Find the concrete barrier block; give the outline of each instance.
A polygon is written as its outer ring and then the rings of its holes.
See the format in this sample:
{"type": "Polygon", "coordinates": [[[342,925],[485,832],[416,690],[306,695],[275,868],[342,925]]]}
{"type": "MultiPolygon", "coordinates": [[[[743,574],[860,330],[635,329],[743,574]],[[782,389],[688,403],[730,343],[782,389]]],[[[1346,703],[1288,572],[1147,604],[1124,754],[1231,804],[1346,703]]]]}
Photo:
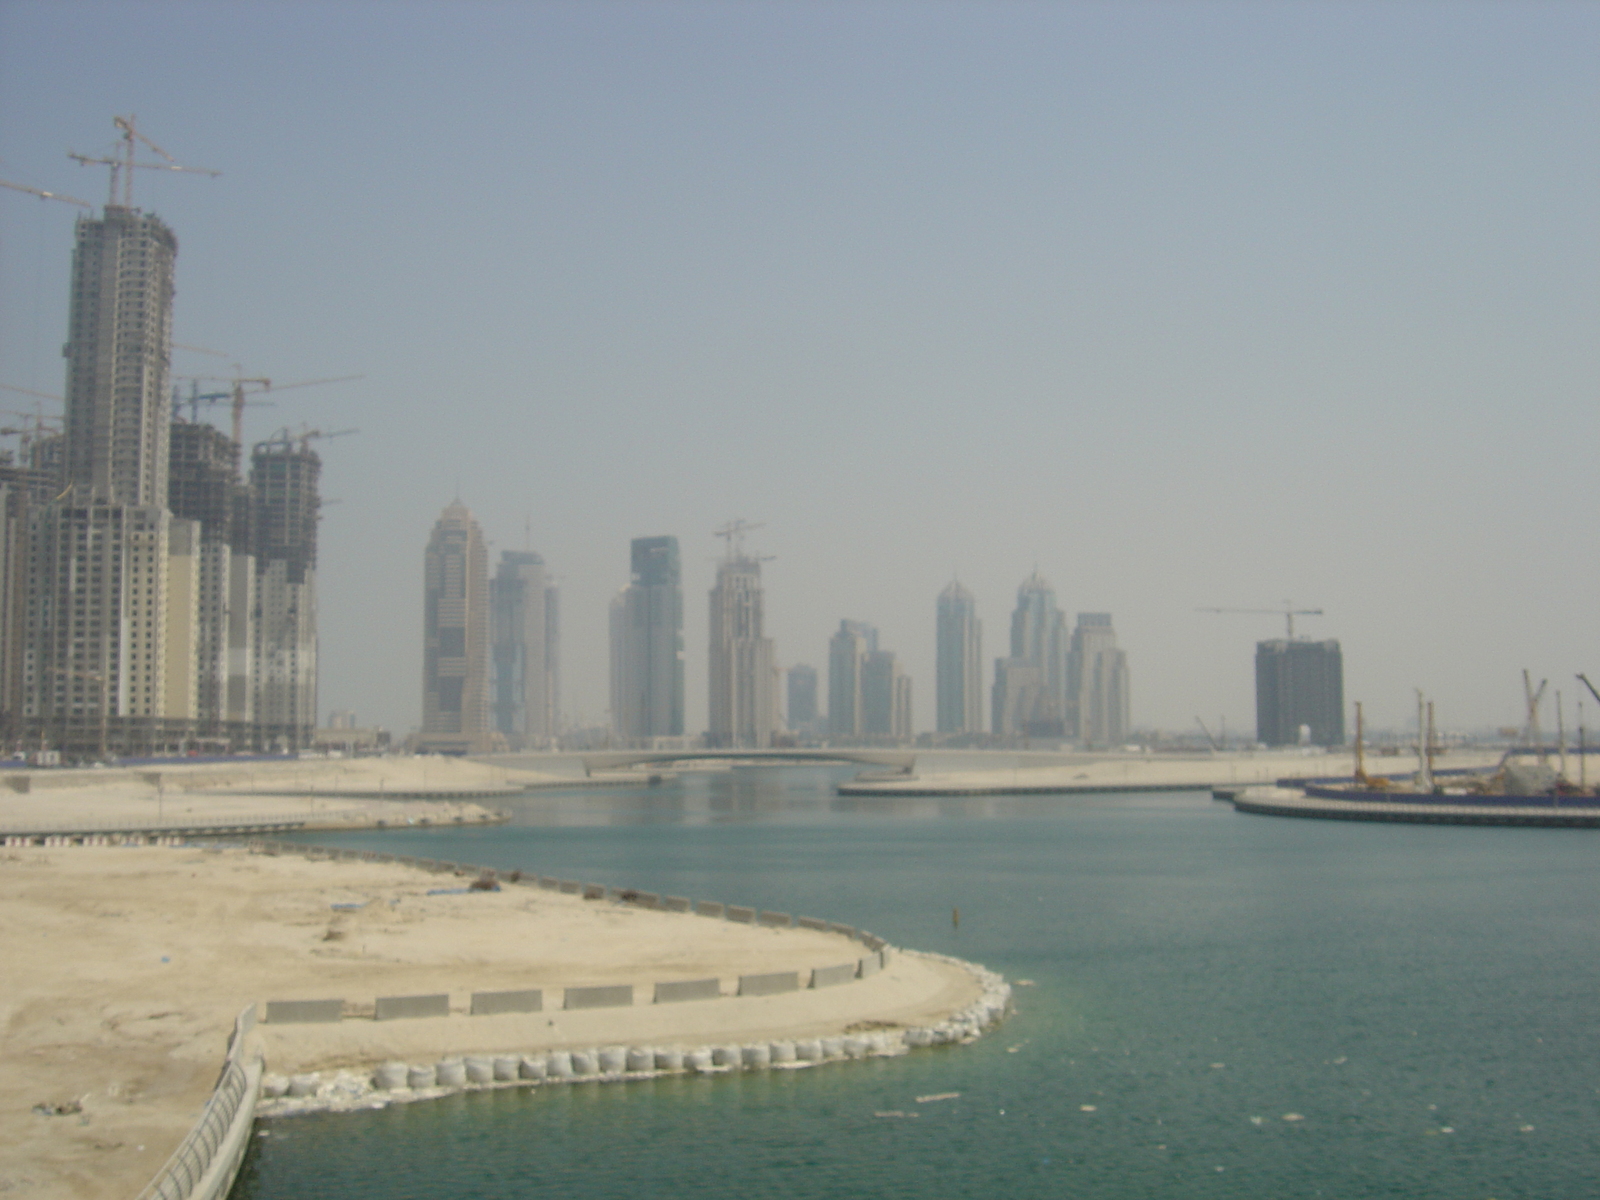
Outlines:
{"type": "Polygon", "coordinates": [[[658,1070],[671,1071],[675,1072],[683,1070],[685,1066],[685,1052],[680,1048],[676,1047],[656,1048],[654,1055],[654,1068],[658,1070]]]}
{"type": "Polygon", "coordinates": [[[492,1057],[482,1056],[467,1056],[465,1060],[465,1070],[467,1082],[478,1084],[486,1084],[494,1081],[494,1061],[492,1057]]]}
{"type": "Polygon", "coordinates": [[[855,938],[856,930],[851,926],[834,922],[829,922],[828,927],[829,931],[851,938],[855,938]]]}
{"type": "Polygon", "coordinates": [[[698,980],[659,982],[655,984],[653,1002],[657,1004],[716,998],[720,995],[720,985],[716,977],[698,980]]]}
{"type": "Polygon", "coordinates": [[[756,916],[756,910],[748,907],[729,905],[725,907],[725,913],[728,920],[743,923],[754,923],[756,916]]]}
{"type": "Polygon", "coordinates": [[[493,1058],[493,1076],[496,1081],[503,1082],[514,1081],[518,1079],[521,1059],[519,1055],[498,1055],[493,1058]]]}
{"type": "Polygon", "coordinates": [[[439,1061],[435,1066],[436,1082],[438,1086],[454,1087],[463,1086],[467,1081],[466,1063],[460,1058],[449,1058],[439,1061]]]}
{"type": "Polygon", "coordinates": [[[660,899],[659,895],[652,893],[637,893],[634,902],[637,906],[649,909],[655,909],[660,907],[660,899]]]}
{"type": "Polygon", "coordinates": [[[881,960],[877,953],[860,958],[859,963],[859,978],[865,979],[881,971],[881,960]]]}
{"type": "Polygon", "coordinates": [[[537,882],[538,887],[545,890],[560,891],[560,880],[553,878],[540,876],[537,882]]]}
{"type": "Polygon", "coordinates": [[[742,996],[754,996],[778,994],[799,990],[799,973],[795,971],[740,975],[737,995],[742,996]]]}
{"type": "Polygon", "coordinates": [[[820,931],[827,931],[829,926],[827,921],[821,919],[805,916],[801,916],[796,919],[796,927],[820,931]]]}
{"type": "Polygon", "coordinates": [[[718,919],[723,918],[725,914],[724,905],[720,902],[698,901],[695,906],[695,912],[699,915],[718,919]]]}
{"type": "Polygon", "coordinates": [[[684,897],[664,896],[662,906],[667,911],[683,913],[689,912],[691,907],[691,901],[684,897]]]}
{"type": "Polygon", "coordinates": [[[436,1066],[431,1065],[413,1065],[408,1068],[407,1079],[407,1085],[413,1089],[433,1087],[437,1082],[437,1075],[436,1066]]]}
{"type": "Polygon", "coordinates": [[[655,1069],[655,1053],[652,1047],[629,1047],[626,1053],[626,1070],[633,1073],[651,1071],[655,1069]]]}
{"type": "Polygon", "coordinates": [[[267,1001],[264,1022],[270,1024],[338,1022],[341,1018],[344,1004],[342,999],[328,1000],[267,1001]]]}
{"type": "Polygon", "coordinates": [[[605,899],[607,890],[605,885],[592,884],[584,884],[582,888],[582,895],[585,900],[601,900],[605,899]]]}
{"type": "Polygon", "coordinates": [[[771,927],[788,928],[793,924],[791,914],[772,911],[762,911],[759,916],[760,924],[771,927]]]}
{"type": "Polygon", "coordinates": [[[542,991],[538,989],[479,992],[471,993],[470,1015],[492,1015],[508,1013],[525,1013],[542,1011],[542,991]]]}
{"type": "Polygon", "coordinates": [[[614,985],[572,988],[566,988],[564,992],[564,1008],[570,1010],[608,1007],[629,1006],[633,1005],[633,989],[631,985],[614,985]]]}
{"type": "Polygon", "coordinates": [[[559,891],[565,894],[580,894],[584,888],[581,883],[574,881],[559,881],[559,891]]]}
{"type": "Polygon", "coordinates": [[[408,1069],[407,1064],[398,1062],[387,1062],[376,1068],[372,1078],[373,1087],[378,1090],[393,1090],[407,1086],[408,1069]]]}
{"type": "Polygon", "coordinates": [[[627,1068],[627,1047],[614,1046],[601,1048],[598,1053],[597,1061],[598,1073],[609,1075],[622,1074],[627,1068]]]}
{"type": "Polygon", "coordinates": [[[447,993],[404,996],[380,997],[375,1001],[374,1020],[404,1019],[449,1016],[449,997],[447,993]]]}
{"type": "Polygon", "coordinates": [[[811,973],[810,987],[814,989],[842,984],[852,981],[857,977],[858,963],[851,962],[828,967],[815,968],[811,973]]]}

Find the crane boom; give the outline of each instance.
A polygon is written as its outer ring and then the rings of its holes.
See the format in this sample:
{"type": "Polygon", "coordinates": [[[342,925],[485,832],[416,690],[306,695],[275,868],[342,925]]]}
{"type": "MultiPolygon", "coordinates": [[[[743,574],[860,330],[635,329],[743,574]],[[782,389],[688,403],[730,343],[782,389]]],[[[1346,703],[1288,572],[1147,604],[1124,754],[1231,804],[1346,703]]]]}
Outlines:
{"type": "Polygon", "coordinates": [[[1285,601],[1282,606],[1274,608],[1237,608],[1205,607],[1197,608],[1196,611],[1216,613],[1261,615],[1280,615],[1285,618],[1287,638],[1292,641],[1294,637],[1294,617],[1304,615],[1323,615],[1323,609],[1294,609],[1292,601],[1285,601]]]}
{"type": "Polygon", "coordinates": [[[56,200],[80,206],[92,210],[94,206],[90,203],[62,193],[53,192],[7,181],[0,179],[0,186],[31,194],[44,199],[56,200]]]}

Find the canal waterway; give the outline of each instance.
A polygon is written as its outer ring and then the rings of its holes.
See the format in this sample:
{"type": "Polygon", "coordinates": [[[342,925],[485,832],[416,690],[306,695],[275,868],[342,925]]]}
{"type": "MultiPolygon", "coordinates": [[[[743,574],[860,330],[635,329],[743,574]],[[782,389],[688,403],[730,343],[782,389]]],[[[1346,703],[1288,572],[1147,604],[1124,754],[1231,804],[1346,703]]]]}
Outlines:
{"type": "Polygon", "coordinates": [[[977,1044],[826,1068],[479,1093],[373,1111],[266,1122],[235,1193],[246,1200],[567,1197],[911,1197],[1237,1198],[1366,1197],[1534,1198],[1600,1195],[1600,871],[1600,831],[1330,823],[1239,815],[1202,793],[876,800],[835,796],[842,769],[764,768],[690,774],[654,787],[543,792],[512,802],[514,822],[500,827],[322,834],[308,840],[510,868],[830,918],[866,927],[895,943],[978,960],[1016,982],[1017,1014],[977,1044]]]}

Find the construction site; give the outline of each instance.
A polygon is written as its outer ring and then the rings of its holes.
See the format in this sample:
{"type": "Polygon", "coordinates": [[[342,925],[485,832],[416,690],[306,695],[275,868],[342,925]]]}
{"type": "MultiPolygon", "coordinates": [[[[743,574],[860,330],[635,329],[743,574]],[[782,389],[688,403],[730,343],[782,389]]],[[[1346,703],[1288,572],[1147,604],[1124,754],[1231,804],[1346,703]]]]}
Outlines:
{"type": "Polygon", "coordinates": [[[293,752],[312,746],[317,694],[316,556],[321,460],[312,444],[356,431],[285,427],[245,451],[244,410],[273,393],[360,378],[355,375],[278,384],[233,365],[231,376],[173,374],[173,349],[231,359],[233,355],[172,340],[176,236],[160,219],[133,206],[133,181],[140,168],[213,176],[218,172],[179,164],[128,117],[115,117],[116,146],[102,155],[69,155],[81,164],[110,170],[105,206],[2,180],[0,185],[85,209],[74,232],[64,395],[0,385],[35,401],[35,411],[5,410],[0,436],[17,438],[17,450],[0,452],[0,750],[42,764],[180,755],[293,752]],[[230,418],[227,431],[208,419],[219,410],[230,418]]]}

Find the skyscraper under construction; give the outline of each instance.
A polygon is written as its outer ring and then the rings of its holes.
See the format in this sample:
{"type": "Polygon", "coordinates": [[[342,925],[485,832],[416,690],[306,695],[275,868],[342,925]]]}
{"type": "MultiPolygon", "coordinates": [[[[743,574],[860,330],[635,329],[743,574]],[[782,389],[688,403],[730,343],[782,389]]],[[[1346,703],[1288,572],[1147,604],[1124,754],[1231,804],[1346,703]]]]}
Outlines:
{"type": "MultiPolygon", "coordinates": [[[[111,747],[155,749],[183,737],[192,718],[184,676],[194,665],[182,654],[193,635],[193,609],[169,610],[169,559],[173,521],[167,508],[170,407],[168,391],[176,236],[158,217],[109,204],[100,218],[79,218],[73,259],[68,340],[62,495],[29,515],[30,562],[22,666],[23,709],[30,737],[51,741],[72,756],[105,755],[111,747]],[[182,636],[169,637],[175,622],[182,636]]],[[[185,548],[195,532],[186,521],[179,540],[185,548]]],[[[180,595],[180,605],[192,605],[192,595],[180,595]]]]}

